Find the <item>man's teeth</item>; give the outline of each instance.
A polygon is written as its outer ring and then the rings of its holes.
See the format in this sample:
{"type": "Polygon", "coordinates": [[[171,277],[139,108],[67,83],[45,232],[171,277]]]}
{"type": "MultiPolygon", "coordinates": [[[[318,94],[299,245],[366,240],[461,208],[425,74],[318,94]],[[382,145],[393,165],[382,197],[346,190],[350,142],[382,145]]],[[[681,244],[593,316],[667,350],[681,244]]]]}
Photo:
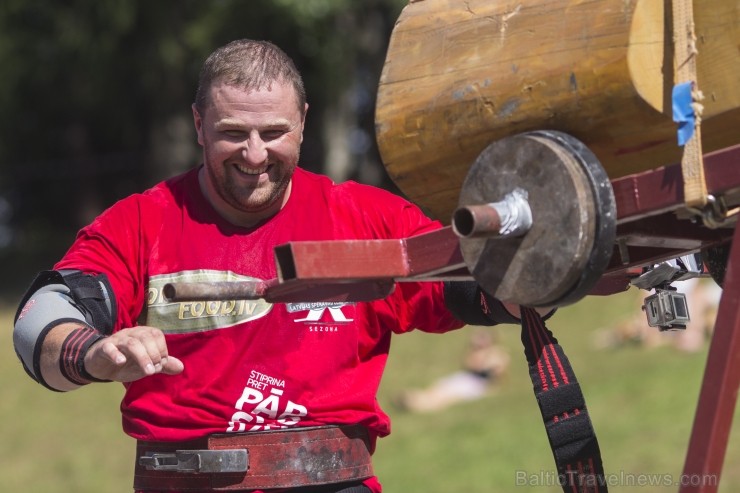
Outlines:
{"type": "Polygon", "coordinates": [[[237,168],[242,172],[246,174],[253,175],[258,175],[263,173],[267,171],[268,167],[266,166],[258,168],[242,167],[244,166],[237,165],[237,168]]]}

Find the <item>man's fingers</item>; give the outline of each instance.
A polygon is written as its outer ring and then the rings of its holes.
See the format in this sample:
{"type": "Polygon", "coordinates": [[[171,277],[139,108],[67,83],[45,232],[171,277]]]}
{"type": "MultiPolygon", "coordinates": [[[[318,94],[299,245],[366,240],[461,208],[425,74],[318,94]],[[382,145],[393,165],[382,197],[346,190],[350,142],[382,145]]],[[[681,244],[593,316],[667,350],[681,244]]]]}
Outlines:
{"type": "Polygon", "coordinates": [[[146,337],[138,339],[146,352],[149,362],[144,362],[144,366],[142,366],[147,374],[152,374],[161,371],[163,363],[162,359],[167,357],[167,349],[161,332],[154,330],[150,337],[146,337]]]}
{"type": "Polygon", "coordinates": [[[152,327],[140,326],[134,328],[122,330],[101,341],[100,347],[95,349],[99,357],[104,356],[97,365],[91,360],[90,367],[99,374],[105,373],[107,378],[120,381],[132,381],[140,378],[158,373],[173,375],[181,373],[185,367],[179,359],[168,355],[166,340],[163,333],[158,329],[152,327]]]}
{"type": "Polygon", "coordinates": [[[142,341],[137,338],[128,338],[122,347],[118,348],[139,366],[138,367],[147,375],[156,373],[155,364],[158,364],[161,358],[158,354],[155,356],[156,362],[151,359],[155,352],[152,348],[156,346],[148,341],[142,341]]]}
{"type": "Polygon", "coordinates": [[[120,367],[126,363],[127,359],[125,355],[116,347],[116,345],[107,340],[103,340],[101,344],[101,350],[106,357],[115,365],[120,367]]]}
{"type": "Polygon", "coordinates": [[[168,356],[163,360],[162,369],[162,373],[170,375],[176,375],[180,373],[184,370],[184,365],[182,361],[177,358],[173,356],[168,356]]]}

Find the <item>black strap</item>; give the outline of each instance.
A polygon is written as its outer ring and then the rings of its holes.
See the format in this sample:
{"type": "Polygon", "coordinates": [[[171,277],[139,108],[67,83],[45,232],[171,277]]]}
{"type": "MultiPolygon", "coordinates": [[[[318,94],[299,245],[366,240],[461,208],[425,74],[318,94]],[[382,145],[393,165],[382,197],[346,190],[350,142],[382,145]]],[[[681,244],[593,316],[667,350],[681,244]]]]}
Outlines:
{"type": "Polygon", "coordinates": [[[586,407],[582,392],[567,358],[554,336],[546,327],[541,317],[534,309],[522,307],[522,329],[521,338],[523,343],[536,398],[541,411],[548,438],[554,457],[557,469],[559,482],[565,493],[607,493],[607,489],[599,447],[586,407]]]}
{"type": "Polygon", "coordinates": [[[103,334],[108,335],[112,333],[115,314],[115,302],[109,282],[105,274],[93,275],[86,274],[80,271],[66,271],[62,274],[65,283],[72,292],[72,299],[76,302],[77,306],[85,315],[86,320],[97,330],[103,334]],[[106,296],[103,290],[103,285],[108,292],[108,298],[111,303],[111,310],[106,304],[106,296]]]}
{"type": "Polygon", "coordinates": [[[490,326],[502,323],[520,323],[517,318],[508,313],[501,302],[485,293],[476,281],[445,281],[444,286],[445,303],[450,312],[458,319],[469,325],[484,326],[490,326]]]}

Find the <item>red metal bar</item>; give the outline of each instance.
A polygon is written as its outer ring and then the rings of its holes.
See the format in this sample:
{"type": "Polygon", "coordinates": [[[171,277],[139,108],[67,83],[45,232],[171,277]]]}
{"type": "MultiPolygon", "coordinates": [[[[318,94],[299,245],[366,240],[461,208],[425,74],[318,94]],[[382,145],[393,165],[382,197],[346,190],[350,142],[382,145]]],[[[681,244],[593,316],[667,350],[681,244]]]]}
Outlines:
{"type": "Polygon", "coordinates": [[[708,355],[707,362],[683,473],[683,478],[688,484],[681,487],[680,493],[715,493],[718,487],[740,385],[740,229],[736,227],[730,252],[717,319],[708,355]],[[692,484],[693,480],[699,484],[692,484]]]}
{"type": "Polygon", "coordinates": [[[437,231],[408,238],[405,240],[407,259],[410,270],[410,280],[416,281],[427,279],[442,280],[453,280],[472,279],[462,256],[458,237],[454,233],[450,226],[437,231]]]}
{"type": "MultiPolygon", "coordinates": [[[[617,206],[618,222],[634,221],[647,216],[652,216],[681,208],[684,202],[682,173],[679,163],[612,180],[617,206]]],[[[740,174],[737,167],[740,162],[740,144],[704,155],[704,168],[708,192],[719,196],[740,187],[740,174]]]]}
{"type": "Polygon", "coordinates": [[[703,157],[705,169],[709,169],[710,173],[705,173],[705,177],[707,184],[707,189],[714,194],[724,194],[738,187],[740,180],[740,175],[737,168],[740,161],[740,144],[709,153],[703,157]]]}
{"type": "Polygon", "coordinates": [[[459,276],[459,269],[465,266],[459,247],[459,241],[452,231],[451,226],[435,231],[407,238],[392,240],[345,240],[294,242],[279,246],[275,250],[275,254],[280,282],[293,281],[297,285],[299,281],[322,282],[327,283],[366,280],[391,280],[406,281],[438,278],[446,272],[453,272],[455,276],[459,276]]]}
{"type": "Polygon", "coordinates": [[[300,280],[310,280],[316,282],[357,279],[389,279],[408,276],[410,271],[404,249],[404,242],[400,240],[352,240],[292,242],[274,248],[278,271],[278,276],[281,281],[300,280]]]}
{"type": "MultiPolygon", "coordinates": [[[[693,222],[687,217],[679,218],[678,213],[684,209],[682,173],[680,163],[612,180],[617,207],[617,248],[604,274],[589,294],[606,295],[621,292],[628,288],[632,268],[655,264],[682,255],[702,250],[729,241],[733,233],[732,227],[715,229],[708,228],[699,222],[693,222]]],[[[704,166],[708,192],[716,196],[726,196],[729,200],[728,205],[735,205],[740,198],[740,144],[704,155],[704,166]]]]}

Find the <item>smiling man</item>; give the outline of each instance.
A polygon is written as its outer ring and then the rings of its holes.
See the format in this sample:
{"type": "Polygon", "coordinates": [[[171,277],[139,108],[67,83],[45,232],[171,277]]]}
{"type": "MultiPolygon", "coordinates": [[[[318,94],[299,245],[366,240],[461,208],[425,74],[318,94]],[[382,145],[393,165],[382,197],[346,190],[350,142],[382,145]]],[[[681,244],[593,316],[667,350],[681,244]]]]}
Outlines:
{"type": "Polygon", "coordinates": [[[170,303],[161,294],[169,282],[263,280],[276,278],[273,248],[289,241],[405,238],[440,228],[413,204],[386,191],[352,182],[338,184],[297,167],[308,106],[301,77],[290,59],[277,46],[265,41],[238,40],[216,50],[204,63],[192,111],[198,141],[203,149],[203,165],[116,203],[79,232],[76,241],[52,270],[39,273],[22,301],[15,319],[14,348],[28,373],[38,382],[55,391],[70,391],[93,382],[118,381],[127,389],[121,404],[124,431],[137,440],[134,488],[139,491],[296,491],[357,493],[382,491],[369,459],[379,438],[390,433],[389,418],[378,405],[376,394],[389,351],[391,334],[419,330],[441,333],[472,323],[518,322],[507,311],[473,284],[400,283],[387,299],[358,303],[296,303],[273,305],[262,300],[170,303]]]}
{"type": "Polygon", "coordinates": [[[251,226],[263,219],[273,215],[284,206],[290,196],[291,178],[299,158],[306,113],[308,107],[301,79],[286,60],[270,57],[267,45],[255,45],[251,67],[234,65],[232,58],[241,56],[237,45],[227,48],[221,56],[209,58],[204,69],[207,79],[202,81],[193,104],[193,115],[199,143],[202,147],[205,166],[201,171],[200,182],[204,193],[213,207],[236,225],[251,226]],[[250,80],[244,77],[246,70],[248,74],[265,74],[250,80]]]}

